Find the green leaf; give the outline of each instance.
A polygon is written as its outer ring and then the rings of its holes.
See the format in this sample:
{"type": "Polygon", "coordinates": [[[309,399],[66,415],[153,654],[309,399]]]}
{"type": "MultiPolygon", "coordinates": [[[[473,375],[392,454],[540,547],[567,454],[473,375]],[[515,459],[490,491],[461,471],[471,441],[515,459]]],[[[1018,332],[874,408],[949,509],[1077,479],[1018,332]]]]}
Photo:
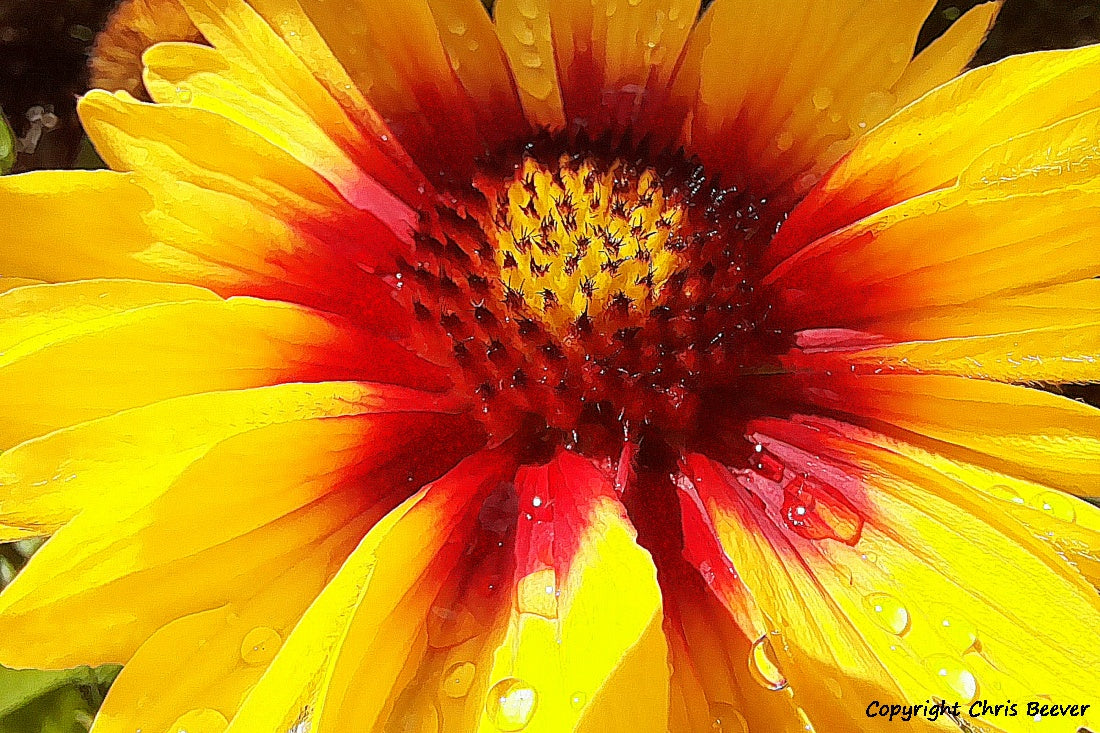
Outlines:
{"type": "Polygon", "coordinates": [[[97,668],[83,667],[63,671],[12,670],[0,667],[0,733],[86,733],[91,722],[107,691],[122,668],[117,665],[105,665],[97,668]]]}
{"type": "Polygon", "coordinates": [[[91,672],[87,667],[68,670],[54,671],[28,670],[13,670],[0,667],[0,718],[32,702],[36,699],[70,683],[88,680],[91,672]]]}
{"type": "Polygon", "coordinates": [[[14,133],[2,111],[0,111],[0,174],[7,173],[11,168],[15,160],[15,138],[14,133]]]}
{"type": "Polygon", "coordinates": [[[0,719],[0,733],[87,733],[93,719],[95,710],[79,688],[74,686],[63,686],[36,699],[28,705],[0,719]]]}

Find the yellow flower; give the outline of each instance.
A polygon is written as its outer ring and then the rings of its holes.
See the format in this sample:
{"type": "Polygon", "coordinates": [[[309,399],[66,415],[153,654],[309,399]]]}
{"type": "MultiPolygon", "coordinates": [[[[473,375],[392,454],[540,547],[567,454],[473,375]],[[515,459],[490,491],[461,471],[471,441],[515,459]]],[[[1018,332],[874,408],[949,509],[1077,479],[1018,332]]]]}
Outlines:
{"type": "Polygon", "coordinates": [[[1100,47],[1032,54],[958,75],[990,26],[998,6],[979,5],[913,60],[910,53],[931,1],[716,0],[699,18],[699,0],[498,0],[492,19],[472,0],[181,0],[210,45],[160,43],[143,55],[150,105],[123,93],[91,92],[81,102],[82,121],[112,171],[30,173],[0,180],[4,248],[0,254],[0,540],[53,535],[0,598],[0,664],[40,667],[125,663],[95,724],[94,733],[346,733],[350,731],[850,731],[890,726],[891,706],[922,705],[908,725],[935,730],[1066,731],[1100,727],[1100,512],[1079,499],[1100,487],[1100,412],[1036,386],[1100,381],[1100,47]]]}

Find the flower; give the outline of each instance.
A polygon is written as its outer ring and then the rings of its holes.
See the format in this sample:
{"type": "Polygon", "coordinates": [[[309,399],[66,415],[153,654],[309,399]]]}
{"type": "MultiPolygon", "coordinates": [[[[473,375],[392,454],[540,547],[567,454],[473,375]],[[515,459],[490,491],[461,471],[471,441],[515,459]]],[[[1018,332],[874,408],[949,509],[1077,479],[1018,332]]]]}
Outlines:
{"type": "Polygon", "coordinates": [[[1100,378],[1097,142],[1100,138],[1100,47],[1033,54],[959,74],[998,10],[982,4],[911,61],[916,34],[932,4],[716,0],[698,20],[699,3],[682,0],[499,0],[490,19],[475,0],[181,0],[210,46],[164,42],[144,52],[149,105],[124,93],[90,92],[81,102],[82,121],[112,171],[38,172],[2,180],[4,218],[0,538],[53,535],[0,598],[0,664],[43,667],[125,662],[94,730],[253,733],[376,731],[852,731],[885,724],[895,704],[929,727],[1059,731],[1100,726],[1100,513],[1082,500],[1100,484],[1100,412],[1035,385],[1083,384],[1100,378]],[[1032,713],[1028,702],[1082,709],[1032,713]]]}

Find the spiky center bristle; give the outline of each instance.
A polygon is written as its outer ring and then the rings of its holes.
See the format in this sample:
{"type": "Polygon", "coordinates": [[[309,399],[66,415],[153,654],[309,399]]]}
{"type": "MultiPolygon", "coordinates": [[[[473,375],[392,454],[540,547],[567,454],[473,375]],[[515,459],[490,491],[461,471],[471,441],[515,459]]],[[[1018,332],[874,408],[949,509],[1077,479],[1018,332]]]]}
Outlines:
{"type": "Polygon", "coordinates": [[[682,260],[676,236],[685,217],[685,206],[678,195],[667,196],[655,171],[649,168],[636,175],[627,171],[620,160],[605,169],[589,158],[578,165],[566,155],[551,169],[528,157],[513,181],[500,189],[490,203],[497,263],[505,293],[519,295],[553,333],[565,338],[580,319],[602,320],[604,312],[627,303],[640,318],[648,315],[659,299],[661,291],[682,260]]]}
{"type": "Polygon", "coordinates": [[[551,428],[574,432],[596,424],[605,432],[632,425],[658,425],[665,431],[691,431],[704,401],[735,386],[742,373],[758,370],[769,353],[759,327],[766,311],[754,294],[746,244],[761,227],[752,202],[736,191],[720,189],[707,180],[702,168],[681,159],[654,164],[588,155],[559,153],[523,154],[505,174],[486,174],[474,184],[481,198],[442,208],[424,220],[411,261],[402,263],[403,296],[421,324],[410,346],[434,359],[455,364],[456,379],[483,402],[483,413],[495,427],[534,417],[551,428]]]}

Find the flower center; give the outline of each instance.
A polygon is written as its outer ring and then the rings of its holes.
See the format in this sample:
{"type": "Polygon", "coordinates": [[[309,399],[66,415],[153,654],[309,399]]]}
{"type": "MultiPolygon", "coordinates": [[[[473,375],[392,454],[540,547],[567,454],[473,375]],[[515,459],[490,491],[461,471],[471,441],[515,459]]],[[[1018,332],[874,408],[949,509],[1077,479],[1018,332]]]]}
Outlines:
{"type": "Polygon", "coordinates": [[[529,157],[513,180],[502,185],[491,203],[492,227],[501,282],[506,298],[522,298],[548,330],[565,339],[580,320],[603,320],[605,313],[615,309],[631,309],[637,319],[646,317],[657,303],[664,286],[682,263],[683,243],[677,238],[687,210],[679,194],[666,195],[657,172],[648,168],[637,174],[620,160],[605,168],[589,158],[578,164],[566,155],[551,169],[529,157]]]}
{"type": "Polygon", "coordinates": [[[551,143],[545,151],[532,144],[508,165],[487,166],[474,185],[476,194],[425,216],[411,261],[402,262],[401,293],[421,324],[411,346],[433,359],[455,364],[456,379],[479,397],[491,428],[535,417],[546,427],[574,434],[598,432],[621,439],[622,430],[654,424],[667,433],[696,431],[707,400],[728,400],[744,374],[759,371],[770,352],[761,325],[768,309],[755,296],[748,247],[759,227],[758,202],[709,182],[700,166],[679,158],[637,163],[623,157],[563,153],[551,143]]]}

